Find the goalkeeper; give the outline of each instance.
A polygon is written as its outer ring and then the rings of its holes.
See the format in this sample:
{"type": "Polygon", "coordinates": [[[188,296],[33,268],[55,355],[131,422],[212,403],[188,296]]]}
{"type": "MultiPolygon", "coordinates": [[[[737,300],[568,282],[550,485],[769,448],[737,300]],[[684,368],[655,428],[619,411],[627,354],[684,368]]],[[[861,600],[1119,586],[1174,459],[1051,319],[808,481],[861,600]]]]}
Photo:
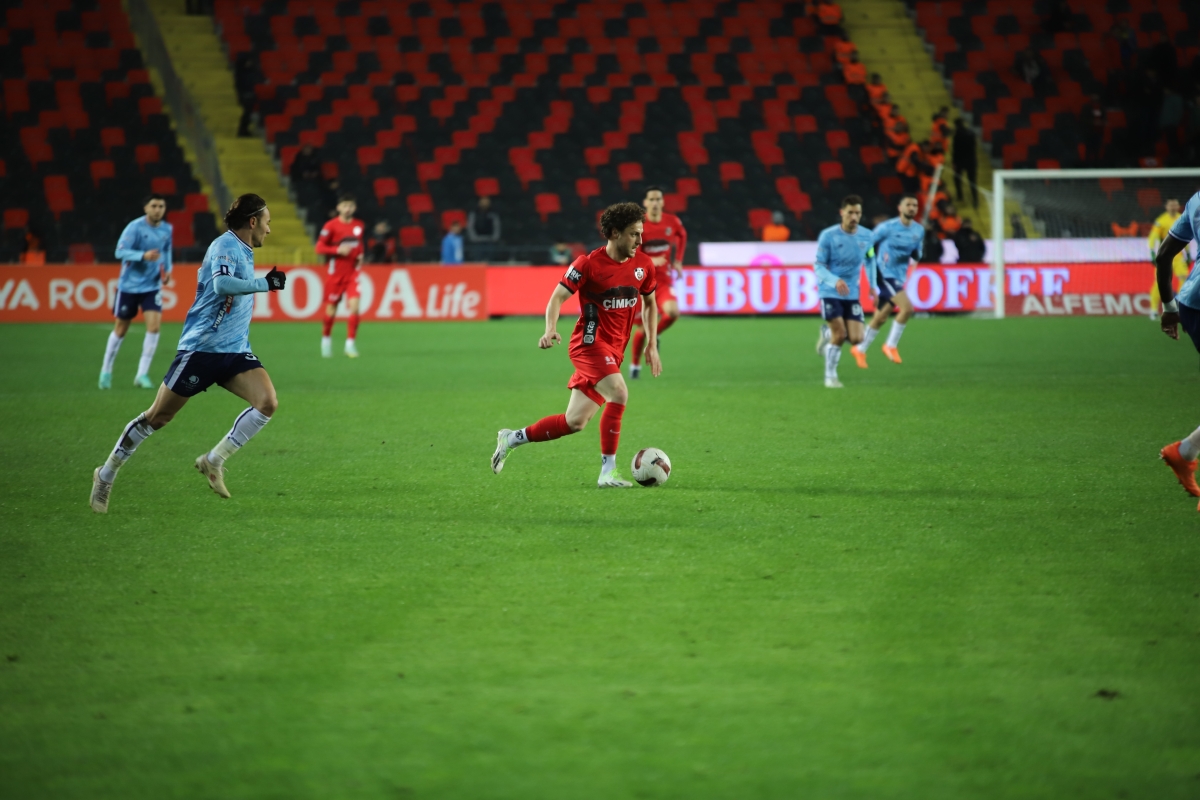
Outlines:
{"type": "MultiPolygon", "coordinates": [[[[1148,238],[1151,263],[1153,264],[1161,244],[1166,238],[1171,228],[1182,214],[1179,199],[1171,198],[1166,201],[1164,213],[1155,220],[1148,238]]],[[[1172,261],[1173,285],[1176,290],[1188,277],[1191,267],[1190,248],[1185,247],[1172,261]]],[[[1161,296],[1156,279],[1150,290],[1150,317],[1155,320],[1161,301],[1161,296]]]]}

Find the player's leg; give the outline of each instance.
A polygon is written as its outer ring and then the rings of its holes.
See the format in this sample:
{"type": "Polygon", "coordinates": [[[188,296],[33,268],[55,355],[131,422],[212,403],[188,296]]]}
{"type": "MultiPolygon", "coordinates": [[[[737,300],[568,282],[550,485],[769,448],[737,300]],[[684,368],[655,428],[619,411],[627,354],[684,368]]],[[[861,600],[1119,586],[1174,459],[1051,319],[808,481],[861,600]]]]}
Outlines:
{"type": "Polygon", "coordinates": [[[351,284],[352,291],[347,293],[347,301],[349,316],[347,323],[347,337],[344,348],[345,355],[351,358],[357,358],[359,354],[356,348],[356,335],[359,323],[359,308],[360,300],[357,288],[357,280],[351,284]]]}
{"type": "Polygon", "coordinates": [[[824,349],[825,363],[825,386],[830,389],[843,387],[838,378],[838,367],[842,351],[842,346],[847,338],[847,328],[840,311],[841,301],[822,300],[823,307],[829,309],[832,303],[834,307],[827,312],[826,321],[829,333],[829,341],[824,349]],[[836,318],[832,313],[837,313],[836,318]]]}
{"type": "Polygon", "coordinates": [[[908,321],[914,313],[914,309],[905,291],[900,291],[893,298],[897,308],[897,315],[893,322],[886,342],[883,347],[883,351],[886,357],[896,364],[903,363],[897,348],[908,321]]]}
{"type": "Polygon", "coordinates": [[[877,307],[871,320],[864,330],[861,344],[853,345],[850,351],[855,360],[858,367],[864,369],[868,368],[866,353],[870,345],[892,312],[894,306],[886,282],[881,282],[877,307]]]}
{"type": "Polygon", "coordinates": [[[322,327],[321,352],[322,357],[328,358],[332,358],[332,342],[331,335],[339,297],[328,302],[325,308],[322,327]]]}
{"type": "Polygon", "coordinates": [[[582,431],[604,402],[604,397],[588,385],[572,389],[566,413],[546,417],[521,429],[503,429],[498,432],[496,449],[492,458],[492,470],[497,474],[503,470],[505,461],[512,449],[528,443],[551,441],[582,431]]]}
{"type": "Polygon", "coordinates": [[[155,303],[153,307],[143,306],[143,314],[146,327],[137,373],[134,380],[135,386],[148,389],[154,389],[154,384],[149,377],[149,370],[158,345],[161,326],[161,306],[155,303]]]}
{"type": "Polygon", "coordinates": [[[600,445],[602,462],[598,485],[602,488],[625,488],[633,486],[630,482],[624,480],[616,469],[616,456],[619,444],[621,422],[628,400],[628,390],[622,375],[618,372],[609,375],[596,384],[596,391],[607,401],[601,416],[600,445]]]}
{"type": "Polygon", "coordinates": [[[1161,295],[1158,288],[1156,276],[1152,282],[1150,293],[1150,309],[1148,316],[1152,321],[1157,319],[1157,313],[1161,303],[1161,295]]]}
{"type": "Polygon", "coordinates": [[[114,307],[114,327],[108,338],[98,384],[100,389],[111,389],[111,377],[117,355],[133,318],[136,314],[136,308],[131,309],[129,301],[122,298],[122,293],[118,291],[114,307]]]}
{"type": "MultiPolygon", "coordinates": [[[[1200,487],[1197,483],[1195,475],[1200,454],[1200,427],[1182,440],[1170,444],[1160,449],[1160,456],[1173,470],[1180,484],[1193,496],[1200,496],[1200,487]]],[[[1200,311],[1180,303],[1179,307],[1180,325],[1189,335],[1196,349],[1200,352],[1200,311]]]]}
{"type": "MultiPolygon", "coordinates": [[[[230,430],[209,452],[198,457],[196,461],[196,468],[208,478],[210,487],[223,498],[231,496],[224,484],[224,462],[266,426],[277,409],[278,402],[275,390],[267,371],[260,367],[237,372],[221,383],[222,387],[251,405],[239,414],[230,430]]],[[[232,368],[239,369],[247,364],[241,362],[232,368]]]]}
{"type": "Polygon", "coordinates": [[[171,421],[176,414],[187,402],[189,398],[176,393],[163,384],[150,408],[126,425],[104,465],[94,470],[90,506],[98,513],[106,513],[112,486],[119,470],[144,440],[171,421]]]}
{"type": "Polygon", "coordinates": [[[680,315],[677,301],[674,298],[673,293],[658,303],[659,315],[657,330],[659,336],[669,328],[676,322],[680,315]]]}

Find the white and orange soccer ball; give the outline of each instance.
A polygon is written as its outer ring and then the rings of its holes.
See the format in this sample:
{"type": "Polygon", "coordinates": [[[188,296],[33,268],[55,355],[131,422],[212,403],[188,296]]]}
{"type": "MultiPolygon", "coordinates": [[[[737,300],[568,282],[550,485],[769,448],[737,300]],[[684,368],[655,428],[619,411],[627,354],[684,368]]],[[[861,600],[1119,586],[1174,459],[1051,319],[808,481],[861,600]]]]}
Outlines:
{"type": "Polygon", "coordinates": [[[671,462],[666,453],[656,448],[645,448],[638,451],[632,460],[631,471],[633,479],[639,484],[646,487],[660,486],[666,483],[671,473],[671,462]]]}

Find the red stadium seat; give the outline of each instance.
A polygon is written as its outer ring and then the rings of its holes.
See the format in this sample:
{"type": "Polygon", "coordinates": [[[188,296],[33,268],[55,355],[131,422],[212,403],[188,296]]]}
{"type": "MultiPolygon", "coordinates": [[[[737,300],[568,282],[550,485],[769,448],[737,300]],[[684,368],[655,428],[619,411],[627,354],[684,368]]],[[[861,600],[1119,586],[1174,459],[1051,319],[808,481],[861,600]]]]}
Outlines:
{"type": "Polygon", "coordinates": [[[101,128],[100,135],[101,143],[105,150],[108,155],[113,147],[122,146],[126,144],[125,132],[123,128],[115,127],[101,128]]]}
{"type": "Polygon", "coordinates": [[[367,168],[371,166],[378,166],[382,164],[383,160],[383,148],[376,146],[362,146],[357,148],[357,158],[362,174],[367,174],[367,168]]]}
{"type": "Polygon", "coordinates": [[[174,177],[168,176],[159,176],[151,179],[150,187],[152,192],[160,194],[169,197],[174,196],[177,192],[176,182],[174,177]]]}
{"type": "Polygon", "coordinates": [[[892,175],[880,178],[878,184],[879,190],[885,197],[892,198],[901,194],[904,190],[903,185],[898,176],[892,175]]]}
{"type": "Polygon", "coordinates": [[[441,212],[441,224],[442,230],[449,230],[452,224],[456,222],[463,226],[467,224],[467,215],[464,211],[456,209],[452,209],[441,212]]]}
{"type": "Polygon", "coordinates": [[[135,147],[135,161],[138,165],[140,170],[144,171],[145,165],[153,163],[158,163],[160,159],[160,151],[157,144],[142,144],[135,147]]]}
{"type": "Polygon", "coordinates": [[[584,207],[588,205],[591,198],[600,196],[601,192],[599,181],[594,178],[578,178],[575,184],[577,194],[580,198],[581,202],[584,207]]]}
{"type": "Polygon", "coordinates": [[[850,140],[848,132],[844,130],[831,130],[826,132],[825,137],[826,143],[834,157],[837,158],[839,149],[850,148],[850,140]]]}
{"type": "Polygon", "coordinates": [[[561,204],[559,196],[554,193],[538,193],[535,197],[535,207],[543,223],[547,223],[549,214],[561,212],[561,204]]]}
{"type": "Polygon", "coordinates": [[[424,247],[426,243],[424,228],[414,225],[412,226],[404,226],[399,229],[399,243],[403,248],[424,247]]]}
{"type": "Polygon", "coordinates": [[[694,178],[680,178],[676,180],[676,191],[685,198],[702,195],[701,188],[699,180],[694,178]]]}
{"type": "Polygon", "coordinates": [[[886,162],[886,157],[881,147],[874,145],[865,145],[860,148],[860,159],[864,167],[870,169],[877,164],[882,164],[886,162]]]}
{"type": "Polygon", "coordinates": [[[1099,181],[1099,188],[1105,192],[1107,198],[1111,201],[1113,192],[1124,191],[1124,183],[1122,178],[1101,178],[1099,181]]]}
{"type": "Polygon", "coordinates": [[[719,174],[723,189],[728,189],[730,182],[736,180],[741,181],[745,181],[745,174],[743,165],[739,162],[722,162],[719,166],[719,174]]]}
{"type": "Polygon", "coordinates": [[[203,193],[188,193],[184,200],[184,208],[193,213],[200,212],[208,212],[210,208],[208,196],[203,193]]]}
{"type": "Polygon", "coordinates": [[[493,197],[499,195],[500,191],[499,182],[496,178],[477,178],[474,183],[474,189],[477,196],[482,197],[493,197]]]}
{"type": "Polygon", "coordinates": [[[98,188],[100,180],[115,178],[115,166],[113,162],[108,160],[91,161],[90,169],[93,185],[98,188]]]}
{"type": "Polygon", "coordinates": [[[419,221],[421,214],[434,213],[434,205],[431,196],[427,194],[409,194],[406,199],[407,209],[415,221],[419,221]]]}
{"type": "Polygon", "coordinates": [[[93,247],[90,243],[77,243],[68,246],[68,262],[74,264],[96,264],[96,259],[93,247]]]}
{"type": "Polygon", "coordinates": [[[756,238],[760,238],[762,229],[767,225],[771,223],[773,218],[773,213],[770,209],[758,208],[748,209],[748,225],[754,232],[756,238]]]}
{"type": "Polygon", "coordinates": [[[606,147],[588,147],[584,149],[584,157],[585,161],[592,173],[595,173],[597,167],[608,164],[610,160],[610,150],[606,147]]]}
{"type": "Polygon", "coordinates": [[[139,114],[143,123],[147,122],[150,115],[162,114],[162,102],[160,98],[151,96],[153,97],[143,97],[139,99],[138,104],[139,114]]]}
{"type": "Polygon", "coordinates": [[[74,211],[74,199],[66,176],[48,176],[43,179],[44,191],[48,206],[57,219],[62,211],[74,211]]]}
{"type": "Polygon", "coordinates": [[[643,168],[641,164],[637,162],[627,162],[618,165],[618,178],[624,190],[628,190],[632,182],[644,180],[643,168]]]}
{"type": "Polygon", "coordinates": [[[687,213],[688,195],[677,193],[666,193],[664,196],[664,210],[670,213],[687,213]]]}
{"type": "Polygon", "coordinates": [[[21,230],[27,227],[29,218],[29,213],[26,209],[20,208],[10,208],[4,210],[3,217],[3,230],[15,229],[21,230]]]}
{"type": "Polygon", "coordinates": [[[397,180],[394,178],[378,178],[373,183],[375,196],[379,205],[383,206],[387,198],[399,196],[399,189],[397,180]]]}
{"type": "Polygon", "coordinates": [[[1160,209],[1163,204],[1161,193],[1158,188],[1144,188],[1137,190],[1136,196],[1139,207],[1146,211],[1154,211],[1160,209]]]}
{"type": "Polygon", "coordinates": [[[818,172],[824,187],[828,188],[830,181],[844,178],[844,171],[841,163],[836,161],[823,161],[818,164],[818,172]]]}
{"type": "Polygon", "coordinates": [[[440,180],[443,175],[443,165],[435,161],[418,163],[416,170],[418,182],[423,192],[428,192],[428,185],[431,181],[440,180]]]}
{"type": "Polygon", "coordinates": [[[536,162],[522,162],[514,167],[523,190],[528,190],[531,183],[535,181],[542,181],[544,178],[542,166],[536,162]]]}

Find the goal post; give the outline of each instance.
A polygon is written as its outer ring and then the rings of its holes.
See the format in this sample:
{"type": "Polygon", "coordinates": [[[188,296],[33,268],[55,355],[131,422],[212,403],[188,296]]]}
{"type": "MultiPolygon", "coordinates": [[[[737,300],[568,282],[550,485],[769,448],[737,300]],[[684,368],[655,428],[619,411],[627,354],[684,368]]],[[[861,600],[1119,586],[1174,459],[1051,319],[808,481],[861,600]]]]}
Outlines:
{"type": "MultiPolygon", "coordinates": [[[[991,204],[991,259],[995,292],[994,314],[997,319],[1006,316],[1007,281],[1009,268],[1016,264],[1053,263],[1078,264],[1081,270],[1125,264],[1125,275],[1130,274],[1131,264],[1146,264],[1145,282],[1147,292],[1152,281],[1148,240],[1152,224],[1163,212],[1167,200],[1177,199],[1182,207],[1200,188],[1200,168],[1134,169],[1047,169],[994,171],[991,204]],[[1014,216],[1024,229],[1024,237],[1014,237],[1014,216]]],[[[1023,271],[1033,274],[1032,267],[1023,271]]]]}

